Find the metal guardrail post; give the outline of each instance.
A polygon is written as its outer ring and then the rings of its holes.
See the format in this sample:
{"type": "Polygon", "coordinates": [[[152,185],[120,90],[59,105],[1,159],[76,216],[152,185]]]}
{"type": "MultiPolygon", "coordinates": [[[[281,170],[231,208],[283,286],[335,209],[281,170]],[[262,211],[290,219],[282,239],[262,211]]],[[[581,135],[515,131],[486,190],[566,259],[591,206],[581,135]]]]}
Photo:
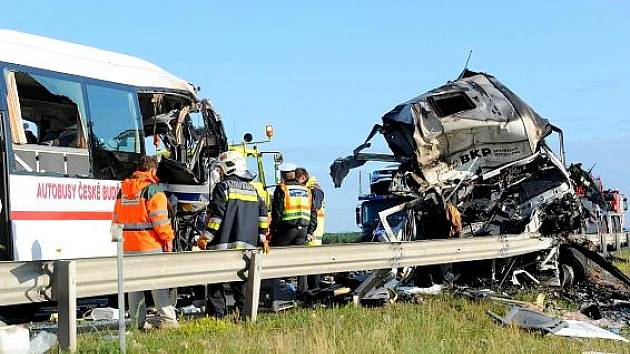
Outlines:
{"type": "Polygon", "coordinates": [[[59,316],[58,329],[57,333],[60,346],[62,350],[66,350],[72,353],[77,350],[76,304],[77,306],[76,287],[76,261],[70,260],[60,260],[55,262],[54,268],[55,280],[54,288],[56,295],[55,297],[58,302],[58,310],[59,316]]]}
{"type": "Polygon", "coordinates": [[[249,252],[249,262],[247,280],[244,309],[243,310],[242,319],[252,322],[256,321],[259,302],[262,271],[262,253],[258,250],[253,250],[249,252]]]}
{"type": "Polygon", "coordinates": [[[615,251],[617,251],[617,252],[621,250],[621,238],[619,233],[615,233],[614,235],[615,245],[615,251]]]}

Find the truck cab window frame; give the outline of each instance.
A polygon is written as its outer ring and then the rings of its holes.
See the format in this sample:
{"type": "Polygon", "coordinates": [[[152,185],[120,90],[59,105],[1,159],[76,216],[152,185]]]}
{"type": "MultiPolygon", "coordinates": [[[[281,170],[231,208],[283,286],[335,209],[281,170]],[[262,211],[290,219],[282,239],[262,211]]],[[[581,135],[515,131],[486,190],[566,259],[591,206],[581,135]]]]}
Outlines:
{"type": "Polygon", "coordinates": [[[450,92],[448,93],[439,94],[428,97],[428,100],[432,106],[437,116],[441,118],[463,112],[475,109],[477,107],[465,92],[450,92]]]}

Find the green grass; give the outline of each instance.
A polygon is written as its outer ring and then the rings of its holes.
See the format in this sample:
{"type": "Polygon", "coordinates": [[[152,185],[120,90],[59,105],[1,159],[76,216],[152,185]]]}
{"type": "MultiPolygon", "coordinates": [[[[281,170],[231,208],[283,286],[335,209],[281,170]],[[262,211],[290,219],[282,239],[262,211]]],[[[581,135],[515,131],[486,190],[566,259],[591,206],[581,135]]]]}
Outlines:
{"type": "MultiPolygon", "coordinates": [[[[623,262],[615,261],[614,264],[625,273],[625,274],[630,275],[630,262],[623,262]]],[[[628,248],[627,248],[615,253],[615,256],[621,258],[625,259],[630,261],[630,249],[628,248]]]]}
{"type": "MultiPolygon", "coordinates": [[[[616,353],[630,353],[630,344],[610,341],[590,340],[577,340],[543,335],[513,327],[505,327],[497,324],[485,313],[488,308],[500,314],[505,308],[498,304],[486,302],[473,302],[447,295],[429,297],[419,304],[397,303],[381,308],[355,308],[351,306],[314,310],[300,309],[278,314],[261,314],[256,324],[245,324],[227,320],[217,320],[206,318],[184,321],[179,329],[165,329],[146,333],[135,331],[130,333],[127,338],[128,353],[460,353],[578,353],[589,351],[616,353]]],[[[117,351],[117,339],[112,337],[115,332],[104,331],[81,335],[79,339],[79,353],[109,353],[117,351]]],[[[525,301],[534,301],[538,292],[525,292],[514,298],[525,301]]],[[[630,275],[630,266],[626,263],[618,263],[626,273],[630,275]]],[[[630,250],[626,250],[616,256],[630,259],[630,250]]],[[[628,338],[630,333],[627,329],[621,333],[628,338]]]]}
{"type": "MultiPolygon", "coordinates": [[[[630,351],[630,345],[608,341],[573,340],[524,331],[518,328],[499,326],[484,312],[491,306],[487,303],[477,303],[445,295],[440,297],[430,298],[419,304],[398,303],[382,308],[356,308],[349,306],[336,308],[312,310],[301,309],[286,313],[261,315],[257,324],[238,324],[231,321],[219,321],[207,318],[187,321],[177,330],[159,330],[147,333],[133,332],[127,338],[128,353],[351,353],[575,353],[597,351],[620,353],[630,351]]],[[[92,353],[108,353],[117,351],[117,339],[107,339],[105,333],[95,333],[79,336],[79,352],[92,353]]]]}
{"type": "Polygon", "coordinates": [[[361,233],[357,232],[346,232],[344,233],[328,233],[324,234],[322,241],[324,244],[341,243],[351,243],[358,242],[361,237],[361,233]]]}

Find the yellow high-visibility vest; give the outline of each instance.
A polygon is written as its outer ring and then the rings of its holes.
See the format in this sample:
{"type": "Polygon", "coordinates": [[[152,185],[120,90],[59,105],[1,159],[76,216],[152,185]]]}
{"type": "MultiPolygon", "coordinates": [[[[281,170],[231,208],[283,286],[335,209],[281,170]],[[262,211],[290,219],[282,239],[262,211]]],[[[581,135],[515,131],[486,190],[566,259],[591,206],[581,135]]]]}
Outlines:
{"type": "Polygon", "coordinates": [[[309,189],[301,185],[289,185],[282,183],[279,186],[284,193],[284,208],[282,218],[283,221],[303,220],[310,223],[312,203],[311,193],[309,189]]]}

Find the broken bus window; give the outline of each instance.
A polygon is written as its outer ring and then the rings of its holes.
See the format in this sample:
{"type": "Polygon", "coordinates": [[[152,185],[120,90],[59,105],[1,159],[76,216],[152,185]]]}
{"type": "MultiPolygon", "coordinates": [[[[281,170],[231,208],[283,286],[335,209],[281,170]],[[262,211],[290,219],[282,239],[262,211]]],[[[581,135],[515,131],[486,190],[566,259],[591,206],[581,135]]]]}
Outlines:
{"type": "Polygon", "coordinates": [[[90,170],[89,163],[85,104],[81,84],[75,81],[44,75],[10,71],[6,73],[9,101],[9,112],[15,161],[14,169],[18,172],[72,175],[88,175],[90,170]]]}

